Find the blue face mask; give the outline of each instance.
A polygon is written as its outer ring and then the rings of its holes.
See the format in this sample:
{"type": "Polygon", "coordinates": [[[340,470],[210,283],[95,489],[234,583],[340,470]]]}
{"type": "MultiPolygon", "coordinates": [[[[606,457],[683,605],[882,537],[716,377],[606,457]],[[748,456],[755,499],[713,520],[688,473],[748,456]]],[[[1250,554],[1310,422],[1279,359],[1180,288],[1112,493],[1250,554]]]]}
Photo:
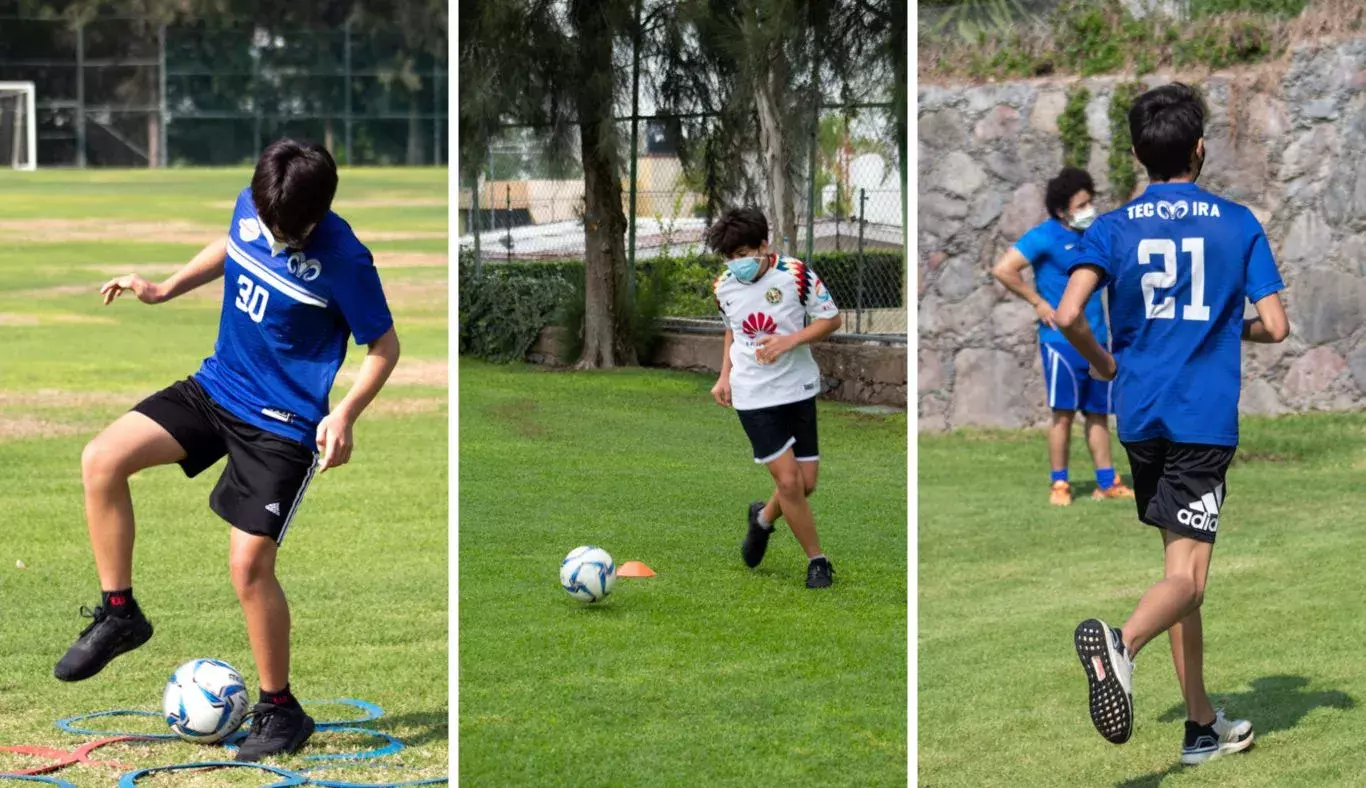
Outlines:
{"type": "Polygon", "coordinates": [[[726,262],[730,272],[741,282],[746,284],[753,283],[757,277],[761,268],[761,258],[754,256],[737,258],[726,262]]]}

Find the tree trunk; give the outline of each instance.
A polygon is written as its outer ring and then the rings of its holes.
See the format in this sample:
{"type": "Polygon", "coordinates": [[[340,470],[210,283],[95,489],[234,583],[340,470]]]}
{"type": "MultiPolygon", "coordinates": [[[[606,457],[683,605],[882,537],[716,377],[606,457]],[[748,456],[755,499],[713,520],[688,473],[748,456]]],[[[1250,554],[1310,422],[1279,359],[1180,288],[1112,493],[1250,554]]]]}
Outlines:
{"type": "Polygon", "coordinates": [[[406,162],[408,166],[419,166],[423,164],[421,147],[423,136],[421,132],[421,125],[419,117],[416,94],[410,92],[406,162]]]}
{"type": "Polygon", "coordinates": [[[576,0],[571,3],[571,21],[578,35],[578,72],[580,76],[577,106],[580,116],[580,144],[585,183],[585,296],[583,352],[576,366],[581,369],[606,368],[637,363],[630,332],[625,245],[626,219],[622,204],[622,190],[613,119],[612,59],[613,34],[599,0],[576,0]]]}
{"type": "Polygon", "coordinates": [[[763,73],[755,77],[755,97],[759,129],[759,152],[764,173],[768,203],[768,216],[773,236],[771,243],[786,254],[793,254],[797,245],[796,192],[791,173],[792,152],[783,131],[778,96],[782,93],[785,82],[780,54],[763,73]]]}

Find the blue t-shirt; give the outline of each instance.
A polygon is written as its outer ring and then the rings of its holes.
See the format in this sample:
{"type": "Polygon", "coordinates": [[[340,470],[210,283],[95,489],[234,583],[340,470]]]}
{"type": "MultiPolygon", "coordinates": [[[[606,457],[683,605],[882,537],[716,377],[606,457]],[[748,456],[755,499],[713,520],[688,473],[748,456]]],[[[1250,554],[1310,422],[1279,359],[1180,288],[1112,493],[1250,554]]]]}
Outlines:
{"type": "Polygon", "coordinates": [[[1176,442],[1236,446],[1238,441],[1238,403],[1241,387],[1241,335],[1246,301],[1255,302],[1284,288],[1263,228],[1248,208],[1211,194],[1192,183],[1158,183],[1125,206],[1099,217],[1086,233],[1074,267],[1088,265],[1100,268],[1108,290],[1114,353],[1118,367],[1114,398],[1119,437],[1126,442],[1163,438],[1176,442]]]}
{"type": "MultiPolygon", "coordinates": [[[[1051,306],[1056,309],[1060,303],[1079,250],[1082,234],[1070,228],[1055,218],[1050,218],[1030,230],[1013,245],[1031,264],[1034,274],[1036,288],[1042,298],[1051,306]]],[[[1085,313],[1093,333],[1102,345],[1106,345],[1108,336],[1101,294],[1098,290],[1088,302],[1085,313]]],[[[1059,329],[1049,327],[1039,321],[1039,336],[1042,343],[1067,343],[1066,339],[1059,329]]]]}
{"type": "Polygon", "coordinates": [[[373,342],[389,330],[393,322],[372,257],[344,220],[329,211],[300,251],[274,245],[269,230],[258,220],[249,187],[238,196],[229,233],[224,295],[218,339],[213,353],[194,376],[213,400],[235,416],[263,430],[313,446],[318,422],[329,412],[328,395],[347,351],[349,334],[361,345],[373,342]]]}

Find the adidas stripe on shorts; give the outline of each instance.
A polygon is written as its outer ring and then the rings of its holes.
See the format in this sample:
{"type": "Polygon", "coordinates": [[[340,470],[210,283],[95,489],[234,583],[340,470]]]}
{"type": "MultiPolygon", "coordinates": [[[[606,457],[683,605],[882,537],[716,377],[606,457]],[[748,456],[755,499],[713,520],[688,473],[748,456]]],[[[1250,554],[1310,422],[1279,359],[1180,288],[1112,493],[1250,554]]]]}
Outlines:
{"type": "Polygon", "coordinates": [[[1123,444],[1129,456],[1139,518],[1144,523],[1165,529],[1175,534],[1210,543],[1215,541],[1219,523],[1219,516],[1227,491],[1226,477],[1237,447],[1173,442],[1160,438],[1123,444]]]}

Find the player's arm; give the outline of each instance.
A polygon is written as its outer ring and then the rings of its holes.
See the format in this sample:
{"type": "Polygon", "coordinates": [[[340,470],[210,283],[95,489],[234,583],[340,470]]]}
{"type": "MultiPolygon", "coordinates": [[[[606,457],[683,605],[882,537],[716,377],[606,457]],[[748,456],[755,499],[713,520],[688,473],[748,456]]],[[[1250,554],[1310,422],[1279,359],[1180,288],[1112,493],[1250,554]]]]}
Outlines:
{"type": "Polygon", "coordinates": [[[208,244],[185,266],[162,283],[153,283],[136,274],[131,274],[116,278],[105,284],[100,291],[106,306],[125,291],[131,291],[143,303],[154,304],[163,303],[221,277],[224,273],[228,237],[223,236],[208,244]]]}
{"type": "Polygon", "coordinates": [[[1070,343],[1090,364],[1093,376],[1101,380],[1112,380],[1116,373],[1115,359],[1095,338],[1085,314],[1086,305],[1099,286],[1102,274],[1098,268],[1088,265],[1073,268],[1065,291],[1055,314],[1056,324],[1070,343]]]}
{"type": "Polygon", "coordinates": [[[1289,333],[1288,317],[1278,293],[1272,293],[1254,303],[1258,317],[1244,320],[1242,338],[1247,341],[1259,343],[1278,343],[1284,341],[1289,333]]]}
{"type": "Polygon", "coordinates": [[[991,272],[993,277],[1009,290],[1030,304],[1035,310],[1040,320],[1051,327],[1056,327],[1055,318],[1055,311],[1037,291],[1035,287],[1023,277],[1023,272],[1031,263],[1018,248],[1012,246],[1003,253],[991,272]]]}
{"type": "Polygon", "coordinates": [[[711,393],[718,405],[729,407],[731,404],[731,387],[730,383],[731,363],[730,351],[734,339],[733,330],[727,326],[724,337],[723,346],[723,356],[718,381],[711,389],[711,393]]]}
{"type": "Polygon", "coordinates": [[[320,472],[349,462],[353,447],[352,430],[356,420],[382,389],[399,360],[400,346],[395,329],[391,326],[383,335],[368,344],[368,350],[359,370],[355,383],[346,395],[319,424],[316,440],[318,450],[322,457],[319,467],[320,472]]]}

